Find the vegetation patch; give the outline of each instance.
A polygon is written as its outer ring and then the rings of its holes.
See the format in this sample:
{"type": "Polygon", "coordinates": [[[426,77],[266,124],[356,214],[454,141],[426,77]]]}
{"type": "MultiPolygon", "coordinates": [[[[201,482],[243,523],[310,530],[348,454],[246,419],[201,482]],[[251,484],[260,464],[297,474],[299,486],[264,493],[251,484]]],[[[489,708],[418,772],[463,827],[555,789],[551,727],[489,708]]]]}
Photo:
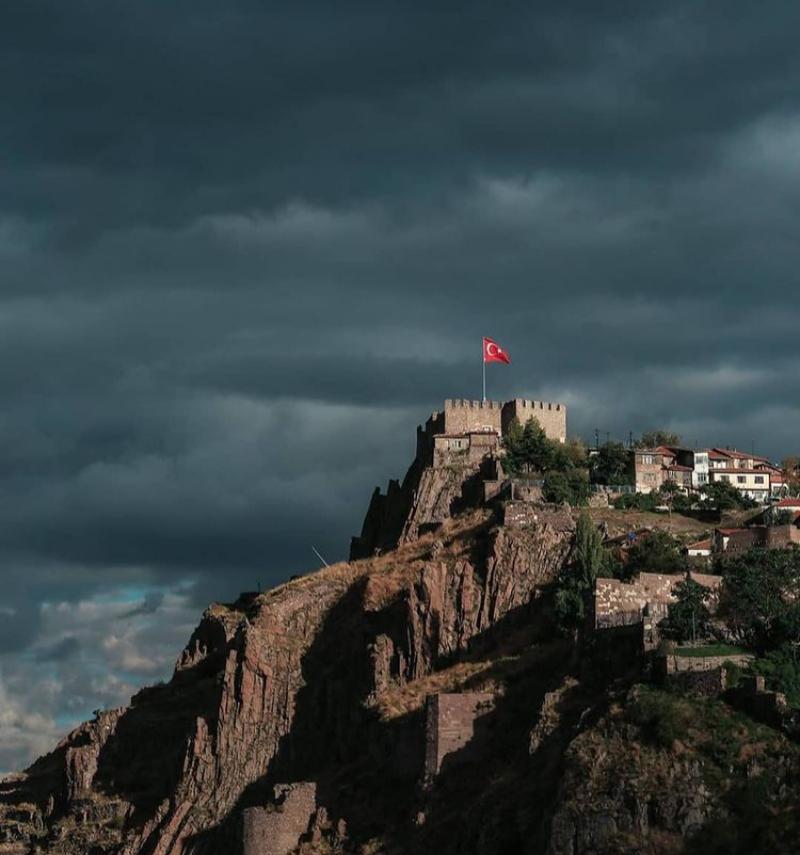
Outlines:
{"type": "Polygon", "coordinates": [[[707,644],[709,645],[689,646],[680,646],[675,648],[675,655],[685,657],[696,658],[730,656],[737,655],[744,655],[748,653],[746,649],[734,645],[724,644],[707,644]]]}

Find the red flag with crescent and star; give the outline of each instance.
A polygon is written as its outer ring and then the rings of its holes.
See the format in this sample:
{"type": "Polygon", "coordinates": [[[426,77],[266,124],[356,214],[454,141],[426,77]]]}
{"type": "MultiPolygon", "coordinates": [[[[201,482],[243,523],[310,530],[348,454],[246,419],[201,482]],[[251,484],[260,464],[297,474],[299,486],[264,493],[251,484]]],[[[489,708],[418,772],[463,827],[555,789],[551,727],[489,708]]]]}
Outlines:
{"type": "Polygon", "coordinates": [[[483,359],[484,363],[489,363],[498,362],[506,364],[510,364],[511,360],[507,352],[491,338],[483,337],[483,359]]]}

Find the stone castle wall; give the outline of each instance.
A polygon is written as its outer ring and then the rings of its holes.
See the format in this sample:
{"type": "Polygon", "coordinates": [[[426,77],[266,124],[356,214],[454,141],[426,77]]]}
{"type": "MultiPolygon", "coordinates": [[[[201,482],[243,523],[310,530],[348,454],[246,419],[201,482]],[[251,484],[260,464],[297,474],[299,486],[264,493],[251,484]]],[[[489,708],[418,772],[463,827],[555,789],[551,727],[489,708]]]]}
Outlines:
{"type": "MultiPolygon", "coordinates": [[[[641,573],[637,579],[627,582],[609,578],[597,578],[595,583],[594,604],[594,624],[597,629],[636,623],[640,621],[646,606],[660,617],[666,616],[667,606],[675,600],[674,588],[685,579],[684,575],[673,575],[646,573],[641,573]]],[[[713,610],[716,604],[722,577],[708,574],[691,573],[689,577],[709,590],[707,605],[713,610]]]]}
{"type": "Polygon", "coordinates": [[[440,693],[428,696],[426,703],[426,739],[424,773],[425,782],[430,783],[441,770],[445,758],[465,749],[474,737],[476,719],[490,711],[494,702],[493,695],[488,693],[440,693]]]}
{"type": "Polygon", "coordinates": [[[481,431],[494,431],[499,434],[505,432],[512,421],[516,419],[523,424],[535,417],[548,437],[554,440],[562,442],[566,441],[567,431],[566,421],[568,408],[563,404],[521,399],[516,399],[506,402],[457,399],[447,399],[445,403],[442,427],[440,419],[442,414],[436,413],[429,419],[424,430],[420,429],[422,437],[441,426],[445,434],[459,434],[481,431]]]}
{"type": "Polygon", "coordinates": [[[243,811],[243,855],[288,855],[299,846],[301,836],[307,833],[317,808],[316,799],[316,784],[312,782],[300,782],[289,784],[278,784],[274,789],[274,803],[266,807],[253,807],[243,811]]]}
{"type": "Polygon", "coordinates": [[[449,434],[461,434],[473,431],[494,431],[499,434],[502,430],[502,416],[503,404],[496,401],[483,401],[459,399],[449,399],[445,401],[444,416],[444,433],[449,434]]]}
{"type": "Polygon", "coordinates": [[[512,421],[516,419],[523,425],[532,418],[536,418],[548,438],[561,442],[565,442],[567,437],[567,407],[563,404],[521,399],[515,399],[504,404],[502,411],[502,430],[505,432],[512,421]]]}

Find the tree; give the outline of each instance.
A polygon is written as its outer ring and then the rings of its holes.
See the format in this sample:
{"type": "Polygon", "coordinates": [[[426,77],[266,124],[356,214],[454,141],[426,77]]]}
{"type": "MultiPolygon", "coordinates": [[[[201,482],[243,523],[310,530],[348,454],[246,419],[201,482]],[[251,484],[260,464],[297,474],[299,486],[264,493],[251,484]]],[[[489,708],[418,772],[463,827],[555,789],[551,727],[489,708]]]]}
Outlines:
{"type": "Polygon", "coordinates": [[[588,451],[585,443],[580,439],[573,438],[568,440],[561,446],[566,457],[576,469],[588,469],[588,451]]]}
{"type": "Polygon", "coordinates": [[[589,495],[589,485],[585,470],[577,470],[573,469],[566,472],[548,472],[545,476],[542,491],[543,497],[545,501],[559,504],[568,503],[574,506],[585,505],[589,495]]]}
{"type": "Polygon", "coordinates": [[[658,429],[644,432],[639,439],[635,440],[634,445],[637,448],[647,448],[651,449],[660,446],[680,446],[682,441],[681,437],[677,434],[663,429],[658,429]]]}
{"type": "Polygon", "coordinates": [[[676,497],[682,493],[678,485],[673,481],[668,480],[661,484],[658,492],[660,500],[667,505],[671,516],[676,497]]]}
{"type": "Polygon", "coordinates": [[[588,515],[584,513],[578,518],[574,544],[570,561],[559,577],[556,588],[555,599],[555,609],[558,622],[563,630],[577,629],[586,618],[586,599],[593,586],[598,575],[605,572],[612,560],[608,552],[603,545],[603,536],[588,515]]]}
{"type": "Polygon", "coordinates": [[[752,549],[743,555],[726,559],[718,565],[724,576],[719,613],[726,621],[730,629],[749,645],[761,651],[774,649],[784,644],[800,641],[800,549],[795,547],[790,549],[752,549]]]}
{"type": "Polygon", "coordinates": [[[631,483],[631,464],[630,453],[620,442],[607,442],[598,449],[597,453],[590,458],[590,467],[591,479],[593,483],[608,485],[625,485],[631,483]]]}
{"type": "Polygon", "coordinates": [[[766,679],[769,688],[784,693],[790,706],[800,709],[800,654],[797,644],[787,643],[775,650],[769,652],[762,658],[757,659],[752,663],[751,668],[755,673],[763,675],[766,679]]]}
{"type": "Polygon", "coordinates": [[[677,600],[669,606],[668,617],[662,625],[666,634],[681,641],[694,641],[707,635],[708,631],[710,615],[705,603],[708,590],[690,578],[676,585],[674,591],[677,600]]]}
{"type": "Polygon", "coordinates": [[[786,485],[788,486],[790,495],[796,496],[800,494],[800,457],[796,455],[791,455],[784,458],[781,462],[781,466],[785,480],[786,485]]]}
{"type": "Polygon", "coordinates": [[[564,471],[572,468],[573,464],[562,444],[548,438],[537,420],[533,417],[522,426],[515,418],[509,426],[503,441],[505,451],[504,466],[512,474],[528,473],[532,472],[543,473],[549,471],[564,471]]]}
{"type": "Polygon", "coordinates": [[[702,486],[703,502],[706,506],[715,508],[720,510],[745,509],[756,507],[756,502],[743,494],[729,482],[721,481],[716,481],[702,486]]]}
{"type": "Polygon", "coordinates": [[[651,572],[668,574],[681,572],[686,569],[686,561],[681,552],[681,543],[668,532],[661,530],[654,530],[643,535],[632,545],[627,554],[627,561],[625,565],[625,572],[628,578],[643,572],[651,572]]]}

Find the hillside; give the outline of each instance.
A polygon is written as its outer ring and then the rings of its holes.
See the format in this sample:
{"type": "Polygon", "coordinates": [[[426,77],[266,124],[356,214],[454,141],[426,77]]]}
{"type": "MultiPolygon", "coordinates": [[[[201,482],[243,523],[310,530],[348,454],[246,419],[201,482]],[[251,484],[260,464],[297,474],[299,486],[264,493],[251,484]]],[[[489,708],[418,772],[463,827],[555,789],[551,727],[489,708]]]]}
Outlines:
{"type": "MultiPolygon", "coordinates": [[[[140,691],[125,708],[100,713],[24,772],[0,784],[0,854],[178,855],[312,853],[551,853],[555,855],[613,852],[741,851],[756,852],[751,836],[730,837],[746,806],[750,829],[767,827],[770,852],[788,851],[796,826],[799,750],[776,730],[746,720],[719,701],[696,701],[640,686],[639,662],[598,655],[580,634],[564,638],[553,622],[552,586],[572,552],[578,512],[565,507],[481,500],[474,475],[486,471],[486,459],[441,472],[422,464],[414,475],[406,524],[369,557],[325,568],[261,594],[209,607],[179,658],[171,681],[140,691]]],[[[641,524],[639,516],[601,509],[591,512],[612,531],[641,524]]],[[[686,535],[696,535],[697,523],[685,520],[686,535]]]]}

